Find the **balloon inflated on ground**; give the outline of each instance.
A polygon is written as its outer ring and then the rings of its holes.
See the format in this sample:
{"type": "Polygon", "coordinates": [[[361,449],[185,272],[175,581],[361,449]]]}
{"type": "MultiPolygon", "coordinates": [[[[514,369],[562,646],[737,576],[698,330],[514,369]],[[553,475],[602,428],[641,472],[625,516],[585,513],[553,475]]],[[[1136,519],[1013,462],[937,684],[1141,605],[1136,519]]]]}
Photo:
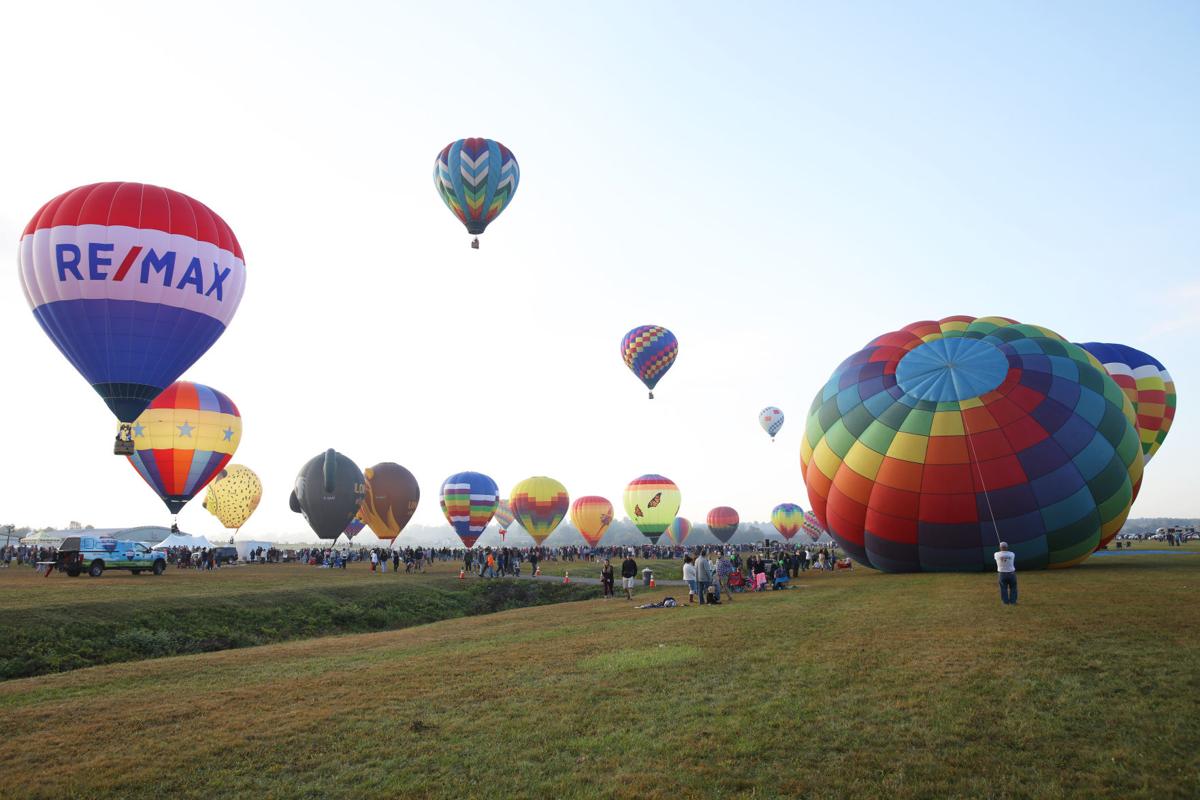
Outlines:
{"type": "Polygon", "coordinates": [[[1131,402],[1087,352],[1047,329],[998,317],[957,317],[916,323],[878,337],[840,365],[812,403],[801,451],[801,465],[811,505],[820,523],[853,559],[884,571],[994,571],[993,553],[1002,539],[1010,545],[1023,569],[1072,566],[1116,535],[1128,515],[1134,486],[1142,475],[1143,458],[1131,402]]]}
{"type": "Polygon", "coordinates": [[[443,482],[440,493],[440,506],[448,522],[467,548],[472,548],[496,513],[499,501],[498,487],[493,479],[481,473],[467,471],[450,476],[443,482]]]}
{"type": "Polygon", "coordinates": [[[626,513],[641,533],[649,538],[652,544],[656,544],[659,538],[676,517],[681,503],[681,494],[676,484],[666,477],[655,474],[647,474],[637,477],[627,485],[623,497],[623,503],[626,513]]]}
{"type": "Polygon", "coordinates": [[[218,519],[225,528],[236,530],[243,526],[258,507],[262,496],[262,484],[256,473],[247,466],[236,464],[230,464],[221,470],[209,485],[202,506],[218,519]]]}
{"type": "Polygon", "coordinates": [[[415,512],[419,502],[420,494],[418,483],[412,473],[401,465],[391,462],[383,462],[365,470],[366,493],[358,515],[380,539],[390,541],[400,534],[415,512]]]}
{"type": "Polygon", "coordinates": [[[172,514],[176,514],[228,464],[241,441],[242,421],[236,405],[223,393],[201,384],[181,381],[168,386],[132,424],[131,434],[135,452],[128,457],[130,463],[163,501],[172,514]]]}
{"type": "Polygon", "coordinates": [[[569,511],[570,505],[568,493],[565,487],[555,479],[543,476],[534,476],[519,482],[512,490],[509,500],[512,511],[516,519],[535,541],[540,546],[555,530],[569,511]]]}
{"type": "Polygon", "coordinates": [[[783,503],[778,505],[772,510],[771,517],[772,524],[784,539],[790,541],[793,536],[800,530],[803,523],[804,511],[799,505],[792,503],[783,503]]]}
{"type": "Polygon", "coordinates": [[[590,547],[596,547],[611,524],[614,518],[614,509],[610,501],[605,498],[597,496],[585,496],[577,499],[572,503],[570,514],[572,523],[577,529],[590,547]]]}
{"type": "Polygon", "coordinates": [[[1079,344],[1098,360],[1130,400],[1133,406],[1145,462],[1149,464],[1164,442],[1175,415],[1177,399],[1174,381],[1163,365],[1152,356],[1127,345],[1090,342],[1079,344]]]}
{"type": "Polygon", "coordinates": [[[336,539],[358,513],[366,492],[364,475],[351,459],[332,448],[310,459],[301,469],[289,499],[291,510],[302,514],[316,535],[323,539],[336,539]]]}
{"type": "Polygon", "coordinates": [[[41,208],[25,228],[19,247],[20,272],[25,294],[39,324],[72,365],[102,397],[119,421],[131,425],[155,398],[213,345],[225,330],[241,302],[246,274],[242,250],[230,227],[204,204],[173,190],[146,184],[113,182],[85,185],[56,197],[41,208]]]}
{"type": "Polygon", "coordinates": [[[665,531],[670,541],[677,546],[683,546],[689,535],[692,529],[692,523],[686,518],[680,517],[676,517],[668,526],[665,531]]]}
{"type": "Polygon", "coordinates": [[[444,203],[475,238],[471,246],[478,248],[478,237],[497,216],[508,206],[516,192],[520,178],[519,166],[513,153],[501,143],[485,138],[470,138],[455,141],[443,148],[436,159],[434,173],[435,185],[444,203]]]}
{"type": "Polygon", "coordinates": [[[672,332],[658,325],[641,325],[626,333],[622,340],[621,347],[622,358],[627,366],[649,390],[649,398],[654,399],[653,390],[661,379],[672,366],[678,355],[678,341],[672,332]]]}
{"type": "Polygon", "coordinates": [[[723,544],[727,544],[737,532],[741,520],[736,510],[727,506],[715,507],[708,513],[706,521],[711,533],[723,544]]]}

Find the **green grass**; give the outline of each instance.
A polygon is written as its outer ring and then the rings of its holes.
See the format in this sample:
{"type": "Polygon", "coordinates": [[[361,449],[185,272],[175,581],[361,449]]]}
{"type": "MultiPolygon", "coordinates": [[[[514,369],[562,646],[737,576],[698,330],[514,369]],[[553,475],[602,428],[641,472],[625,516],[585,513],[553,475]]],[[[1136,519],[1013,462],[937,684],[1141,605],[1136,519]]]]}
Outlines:
{"type": "Polygon", "coordinates": [[[212,572],[174,571],[159,577],[112,572],[97,579],[65,577],[59,573],[43,579],[31,570],[6,569],[0,599],[0,679],[30,676],[108,663],[222,650],[332,634],[396,629],[450,618],[595,596],[598,588],[533,582],[456,580],[457,573],[444,564],[424,575],[373,574],[362,564],[340,571],[293,565],[266,565],[228,568],[212,572]]]}
{"type": "MultiPolygon", "coordinates": [[[[0,683],[0,796],[227,797],[623,797],[644,799],[697,797],[1092,798],[1189,798],[1199,796],[1200,710],[1200,557],[1099,558],[1073,569],[1020,575],[1021,605],[1001,606],[992,575],[883,575],[865,570],[800,578],[800,590],[739,596],[732,605],[637,611],[628,601],[594,601],[521,609],[386,632],[320,638],[222,652],[113,665],[0,683]]],[[[638,602],[671,591],[639,592],[638,602]]]]}

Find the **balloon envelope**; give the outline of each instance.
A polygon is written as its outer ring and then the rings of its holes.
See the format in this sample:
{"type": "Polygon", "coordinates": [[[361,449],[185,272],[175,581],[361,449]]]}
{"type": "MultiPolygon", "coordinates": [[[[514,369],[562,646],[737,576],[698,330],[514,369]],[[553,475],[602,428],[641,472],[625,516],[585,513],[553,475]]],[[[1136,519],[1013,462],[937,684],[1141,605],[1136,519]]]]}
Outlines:
{"type": "Polygon", "coordinates": [[[799,505],[792,503],[781,503],[774,508],[771,515],[771,520],[774,527],[786,540],[790,540],[800,529],[803,523],[804,511],[799,505]]]}
{"type": "Polygon", "coordinates": [[[444,481],[440,493],[440,506],[447,520],[467,548],[471,548],[490,522],[498,506],[498,490],[494,481],[487,475],[469,471],[452,475],[444,481]]]}
{"type": "Polygon", "coordinates": [[[784,421],[784,413],[777,407],[769,406],[759,412],[759,421],[760,425],[770,436],[773,440],[775,436],[781,428],[784,421]]]}
{"type": "Polygon", "coordinates": [[[171,512],[176,514],[227,465],[240,442],[242,427],[241,417],[235,404],[221,392],[201,384],[179,381],[166,388],[134,422],[132,430],[135,453],[127,458],[145,481],[155,490],[171,512]]]}
{"type": "Polygon", "coordinates": [[[359,515],[379,538],[385,540],[394,539],[403,529],[411,518],[418,505],[420,493],[418,484],[411,472],[401,465],[391,462],[383,462],[365,470],[366,493],[359,515]]]}
{"type": "Polygon", "coordinates": [[[678,343],[676,337],[667,329],[657,325],[643,325],[630,330],[623,338],[621,346],[622,357],[628,367],[643,383],[651,392],[653,398],[653,389],[674,363],[678,353],[678,343]]]}
{"type": "Polygon", "coordinates": [[[681,494],[676,484],[666,477],[655,474],[646,474],[635,479],[626,487],[623,498],[626,513],[640,531],[655,543],[675,518],[681,502],[681,494]]]}
{"type": "Polygon", "coordinates": [[[998,317],[959,317],[916,323],[878,337],[842,363],[812,403],[801,450],[801,464],[811,506],[821,524],[853,559],[884,571],[992,571],[998,542],[1005,540],[1016,555],[1018,569],[1071,566],[1084,560],[1104,538],[1114,536],[1128,515],[1133,488],[1142,473],[1142,454],[1130,401],[1085,351],[1046,329],[998,317]]]}
{"type": "Polygon", "coordinates": [[[803,517],[802,528],[812,541],[815,542],[819,540],[825,532],[815,514],[811,510],[803,512],[803,517]]]}
{"type": "Polygon", "coordinates": [[[362,520],[360,516],[356,515],[346,526],[341,533],[346,536],[349,541],[366,527],[366,523],[362,520]]]}
{"type": "Polygon", "coordinates": [[[445,147],[439,154],[435,163],[434,175],[435,185],[443,201],[450,210],[466,227],[469,233],[479,235],[506,208],[515,194],[520,178],[519,166],[512,152],[501,143],[485,138],[470,138],[455,141],[445,147]]]}
{"type": "Polygon", "coordinates": [[[543,476],[535,476],[523,480],[514,487],[510,496],[510,504],[516,519],[534,539],[539,545],[556,529],[568,512],[570,502],[566,488],[556,480],[543,476]]]}
{"type": "Polygon", "coordinates": [[[18,256],[25,295],[42,329],[122,422],[132,422],[221,336],[236,311],[244,291],[245,267],[241,247],[229,226],[205,205],[179,192],[147,184],[112,182],[81,186],[56,197],[40,209],[23,231],[18,256]]]}
{"type": "Polygon", "coordinates": [[[259,505],[262,495],[262,484],[256,473],[248,467],[237,464],[230,464],[221,470],[209,485],[202,506],[216,517],[224,527],[236,530],[243,526],[259,505]]]}
{"type": "Polygon", "coordinates": [[[707,524],[714,536],[723,544],[728,543],[736,533],[740,522],[738,513],[732,507],[718,507],[711,510],[707,516],[707,524]]]}
{"type": "Polygon", "coordinates": [[[1152,356],[1127,345],[1089,342],[1079,345],[1098,359],[1109,374],[1130,400],[1133,406],[1145,462],[1148,464],[1164,442],[1175,415],[1177,397],[1174,381],[1163,365],[1152,356]]]}
{"type": "Polygon", "coordinates": [[[510,503],[507,499],[500,499],[494,517],[499,528],[502,538],[507,532],[508,527],[515,521],[515,517],[512,511],[510,503]]]}
{"type": "Polygon", "coordinates": [[[571,505],[571,521],[591,547],[596,547],[615,517],[612,503],[605,498],[597,496],[585,496],[577,499],[571,505]]]}
{"type": "Polygon", "coordinates": [[[672,542],[677,546],[682,546],[691,532],[692,526],[688,519],[681,517],[676,517],[670,524],[665,531],[672,542]]]}
{"type": "Polygon", "coordinates": [[[301,469],[295,481],[295,487],[289,499],[290,507],[303,515],[316,535],[323,539],[337,539],[358,512],[365,495],[365,483],[363,473],[352,460],[331,448],[309,460],[301,469]]]}

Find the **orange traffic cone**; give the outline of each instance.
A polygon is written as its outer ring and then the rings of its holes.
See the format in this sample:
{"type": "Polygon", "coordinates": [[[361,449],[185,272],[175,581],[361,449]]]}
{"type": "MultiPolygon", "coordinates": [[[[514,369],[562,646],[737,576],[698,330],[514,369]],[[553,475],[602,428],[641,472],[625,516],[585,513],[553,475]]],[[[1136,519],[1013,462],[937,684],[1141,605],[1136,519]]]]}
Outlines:
{"type": "Polygon", "coordinates": [[[540,577],[542,573],[541,574],[540,566],[535,569],[534,577],[540,577]]]}
{"type": "Polygon", "coordinates": [[[653,574],[651,574],[649,585],[651,589],[655,588],[655,580],[653,574]]]}
{"type": "Polygon", "coordinates": [[[465,579],[465,569],[461,568],[460,567],[460,572],[459,577],[460,581],[465,579]]]}
{"type": "Polygon", "coordinates": [[[570,571],[564,571],[563,581],[563,584],[568,584],[570,583],[569,572],[570,571]]]}

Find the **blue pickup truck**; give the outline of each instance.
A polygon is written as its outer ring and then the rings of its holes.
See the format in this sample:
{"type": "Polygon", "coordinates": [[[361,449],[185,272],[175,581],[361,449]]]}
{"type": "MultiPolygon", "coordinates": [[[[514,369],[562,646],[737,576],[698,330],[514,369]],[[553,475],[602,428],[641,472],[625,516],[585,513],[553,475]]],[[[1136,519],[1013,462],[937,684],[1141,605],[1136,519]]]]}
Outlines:
{"type": "Polygon", "coordinates": [[[98,577],[107,569],[118,569],[129,570],[136,575],[146,570],[160,576],[166,569],[166,559],[163,553],[154,551],[141,542],[119,540],[104,536],[72,536],[65,538],[58,551],[55,563],[55,569],[66,572],[68,576],[76,577],[85,572],[92,577],[98,577]]]}

